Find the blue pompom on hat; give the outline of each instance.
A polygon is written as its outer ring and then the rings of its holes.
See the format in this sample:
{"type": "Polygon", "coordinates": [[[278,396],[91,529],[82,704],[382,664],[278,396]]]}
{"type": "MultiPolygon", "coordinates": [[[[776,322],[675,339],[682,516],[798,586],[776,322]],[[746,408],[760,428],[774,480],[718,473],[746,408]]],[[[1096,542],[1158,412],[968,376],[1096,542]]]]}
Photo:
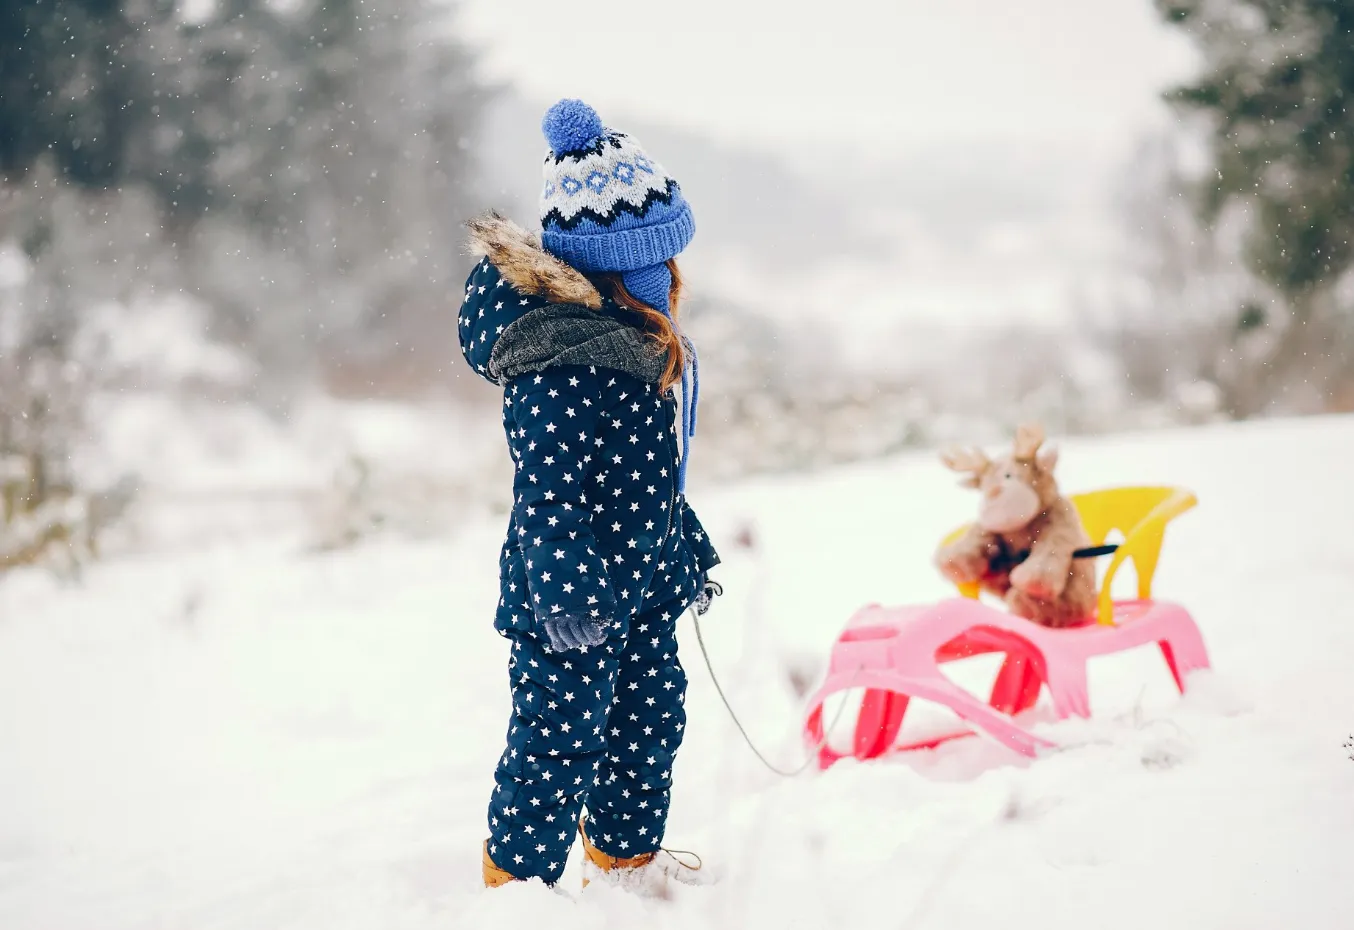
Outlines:
{"type": "Polygon", "coordinates": [[[582,151],[605,134],[605,128],[599,116],[591,107],[579,100],[565,99],[554,105],[543,118],[542,127],[554,154],[582,151]]]}
{"type": "MultiPolygon", "coordinates": [[[[579,99],[563,99],[550,108],[543,118],[542,129],[550,149],[544,160],[544,182],[540,203],[543,247],[562,261],[586,273],[617,272],[632,296],[672,317],[669,305],[672,277],[665,263],[682,252],[695,235],[694,218],[677,182],[627,134],[605,126],[595,110],[579,99]]],[[[699,388],[698,363],[693,350],[683,378],[683,449],[678,485],[684,489],[689,439],[694,436],[699,388]]]]}

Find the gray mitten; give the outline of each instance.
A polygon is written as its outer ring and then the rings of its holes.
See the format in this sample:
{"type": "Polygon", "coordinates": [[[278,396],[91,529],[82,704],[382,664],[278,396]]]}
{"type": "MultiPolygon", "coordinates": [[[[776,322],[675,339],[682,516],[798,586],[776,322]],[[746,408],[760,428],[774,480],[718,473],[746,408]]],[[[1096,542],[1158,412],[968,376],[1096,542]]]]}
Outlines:
{"type": "Polygon", "coordinates": [[[552,649],[563,652],[577,648],[601,645],[606,640],[601,620],[571,615],[546,618],[542,623],[549,639],[552,649]]]}
{"type": "Polygon", "coordinates": [[[707,578],[703,582],[702,589],[694,604],[698,617],[703,616],[708,612],[715,596],[723,596],[723,587],[717,582],[707,578]]]}

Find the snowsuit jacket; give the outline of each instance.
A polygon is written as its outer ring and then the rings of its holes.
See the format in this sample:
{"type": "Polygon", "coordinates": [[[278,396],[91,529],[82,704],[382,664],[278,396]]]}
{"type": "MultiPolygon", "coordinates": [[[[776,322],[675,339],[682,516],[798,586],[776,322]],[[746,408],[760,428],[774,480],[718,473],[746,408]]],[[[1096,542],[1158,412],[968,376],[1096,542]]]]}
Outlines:
{"type": "Polygon", "coordinates": [[[493,214],[471,222],[471,252],[481,258],[467,280],[458,322],[463,355],[478,374],[504,389],[503,423],[515,469],[512,512],[500,562],[501,596],[494,625],[502,632],[517,631],[543,636],[539,621],[550,616],[584,616],[616,624],[655,603],[692,603],[720,558],[677,484],[679,455],[678,410],[674,393],[657,389],[661,363],[624,308],[603,297],[586,277],[541,249],[535,236],[493,214]]]}

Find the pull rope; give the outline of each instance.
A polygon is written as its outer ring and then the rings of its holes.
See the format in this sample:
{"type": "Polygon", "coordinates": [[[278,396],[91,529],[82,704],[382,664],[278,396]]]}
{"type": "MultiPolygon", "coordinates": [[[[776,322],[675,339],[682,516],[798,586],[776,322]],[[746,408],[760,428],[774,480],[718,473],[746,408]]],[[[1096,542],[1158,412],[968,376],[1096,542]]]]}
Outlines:
{"type": "MultiPolygon", "coordinates": [[[[929,883],[917,900],[910,914],[902,926],[905,930],[916,930],[934,908],[940,893],[975,847],[979,838],[1002,822],[1000,818],[994,822],[981,823],[961,842],[957,844],[934,880],[929,883]]],[[[699,618],[693,606],[691,613],[702,655],[716,689],[727,711],[742,735],[745,742],[766,768],[775,774],[789,778],[796,777],[808,767],[826,745],[846,706],[843,702],[822,740],[800,767],[792,771],[783,770],[768,761],[752,742],[726,697],[715,673],[703,639],[699,618]]],[[[671,855],[678,851],[663,849],[671,855]]],[[[680,851],[688,855],[696,854],[680,851]]]]}
{"type": "Polygon", "coordinates": [[[777,775],[788,778],[796,777],[806,770],[816,759],[821,751],[828,743],[845,710],[847,701],[843,701],[831,723],[825,730],[823,738],[813,749],[811,753],[799,767],[790,771],[783,770],[768,760],[758,749],[751,739],[732,707],[714,671],[703,637],[699,618],[694,608],[690,609],[701,653],[712,681],[726,709],[746,744],[768,770],[777,775]]]}

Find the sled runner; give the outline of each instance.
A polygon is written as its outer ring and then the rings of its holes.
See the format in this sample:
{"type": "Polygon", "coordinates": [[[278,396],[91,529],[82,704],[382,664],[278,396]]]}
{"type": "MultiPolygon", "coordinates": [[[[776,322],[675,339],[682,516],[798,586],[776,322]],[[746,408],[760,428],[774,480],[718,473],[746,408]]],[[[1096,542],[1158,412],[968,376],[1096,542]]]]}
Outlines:
{"type": "MultiPolygon", "coordinates": [[[[1189,672],[1210,667],[1206,647],[1194,620],[1180,604],[1154,599],[1151,590],[1167,523],[1198,503],[1191,491],[1168,487],[1121,487],[1071,497],[1098,552],[1107,552],[1106,539],[1116,530],[1122,534],[1100,585],[1096,614],[1079,626],[1061,629],[1043,627],[980,600],[977,585],[959,585],[960,596],[929,605],[886,607],[871,603],[852,617],[834,645],[825,682],[810,699],[804,722],[805,738],[819,746],[819,766],[824,769],[845,756],[823,742],[823,704],[832,694],[865,688],[850,755],[858,759],[875,758],[890,752],[928,748],[981,731],[1016,752],[1031,757],[1054,745],[1022,728],[1015,718],[1033,707],[1046,686],[1058,717],[1089,716],[1087,660],[1151,644],[1158,645],[1180,692],[1184,693],[1189,672]],[[954,711],[970,728],[916,742],[894,745],[913,697],[940,704],[954,711]],[[1003,653],[1005,658],[986,703],[955,684],[940,671],[940,664],[987,653],[1003,653]],[[1137,579],[1137,599],[1115,600],[1110,590],[1120,567],[1131,559],[1137,579]]],[[[957,538],[965,527],[946,538],[957,538]]]]}

